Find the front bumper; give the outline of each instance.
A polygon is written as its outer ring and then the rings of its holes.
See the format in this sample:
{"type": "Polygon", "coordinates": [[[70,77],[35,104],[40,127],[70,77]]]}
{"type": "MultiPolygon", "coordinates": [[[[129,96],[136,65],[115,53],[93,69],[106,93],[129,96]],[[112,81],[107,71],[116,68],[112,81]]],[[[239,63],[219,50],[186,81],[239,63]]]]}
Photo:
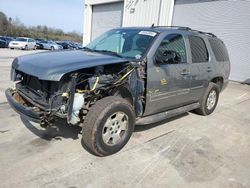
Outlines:
{"type": "Polygon", "coordinates": [[[8,44],[9,48],[22,49],[26,48],[25,47],[25,45],[23,44],[9,44],[9,46],[8,44]]]}
{"type": "Polygon", "coordinates": [[[19,114],[26,119],[37,123],[42,123],[44,120],[44,112],[39,111],[35,111],[33,106],[25,106],[20,103],[14,98],[14,94],[17,92],[11,89],[7,89],[5,92],[6,97],[8,101],[8,102],[13,109],[19,114]]]}

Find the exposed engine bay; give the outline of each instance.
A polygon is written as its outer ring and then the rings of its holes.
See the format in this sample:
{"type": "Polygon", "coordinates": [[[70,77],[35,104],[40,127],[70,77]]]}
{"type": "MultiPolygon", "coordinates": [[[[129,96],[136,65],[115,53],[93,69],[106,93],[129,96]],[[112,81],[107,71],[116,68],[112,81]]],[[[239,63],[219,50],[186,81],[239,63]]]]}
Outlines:
{"type": "Polygon", "coordinates": [[[146,82],[145,71],[145,63],[143,62],[130,63],[124,63],[112,65],[103,65],[84,69],[64,75],[60,81],[50,81],[40,80],[36,77],[24,73],[19,71],[15,70],[15,78],[16,84],[15,88],[11,91],[13,96],[17,102],[37,113],[39,113],[41,126],[45,127],[51,124],[58,118],[67,119],[67,123],[73,125],[82,125],[84,119],[92,105],[97,101],[107,96],[120,96],[129,100],[134,107],[137,117],[142,116],[145,104],[145,86],[146,82]]]}

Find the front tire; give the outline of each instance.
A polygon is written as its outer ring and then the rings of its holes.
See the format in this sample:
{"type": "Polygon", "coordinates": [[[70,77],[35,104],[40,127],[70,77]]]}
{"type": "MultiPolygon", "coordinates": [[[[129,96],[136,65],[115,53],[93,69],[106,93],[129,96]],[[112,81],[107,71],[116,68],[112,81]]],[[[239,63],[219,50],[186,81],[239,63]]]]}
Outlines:
{"type": "Polygon", "coordinates": [[[201,104],[200,108],[196,109],[195,112],[201,115],[205,115],[203,116],[209,115],[214,111],[217,105],[219,97],[220,90],[218,85],[214,83],[210,82],[208,87],[203,97],[200,102],[201,104]]]}
{"type": "Polygon", "coordinates": [[[82,144],[85,149],[89,152],[97,156],[107,156],[115,153],[119,151],[123,148],[130,138],[133,132],[135,123],[135,115],[134,110],[131,104],[126,100],[118,97],[110,96],[97,101],[95,105],[91,107],[84,121],[82,131],[82,144]]]}

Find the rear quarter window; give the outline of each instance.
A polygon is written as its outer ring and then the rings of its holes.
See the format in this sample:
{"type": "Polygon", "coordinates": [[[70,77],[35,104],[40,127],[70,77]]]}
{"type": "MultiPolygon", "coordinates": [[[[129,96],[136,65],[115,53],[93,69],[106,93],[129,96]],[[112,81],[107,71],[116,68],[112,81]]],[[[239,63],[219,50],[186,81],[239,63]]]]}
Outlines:
{"type": "Polygon", "coordinates": [[[227,50],[225,46],[222,41],[221,41],[217,39],[209,39],[209,44],[210,42],[211,47],[216,59],[216,61],[220,61],[221,62],[225,61],[229,61],[229,58],[227,50]]]}
{"type": "Polygon", "coordinates": [[[197,63],[208,62],[209,58],[208,51],[206,45],[204,41],[201,37],[195,36],[189,36],[190,47],[191,49],[192,61],[193,63],[197,63]]]}

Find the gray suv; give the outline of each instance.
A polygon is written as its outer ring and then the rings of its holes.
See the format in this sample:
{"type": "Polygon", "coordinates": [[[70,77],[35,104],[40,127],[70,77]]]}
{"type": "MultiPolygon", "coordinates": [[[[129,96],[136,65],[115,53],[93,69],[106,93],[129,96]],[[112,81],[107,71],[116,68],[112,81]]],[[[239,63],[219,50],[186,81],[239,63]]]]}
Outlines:
{"type": "Polygon", "coordinates": [[[193,110],[202,115],[208,115],[213,112],[217,104],[220,92],[227,86],[230,69],[230,64],[228,54],[224,43],[213,34],[194,30],[186,27],[153,27],[141,27],[121,28],[110,30],[93,41],[81,50],[46,52],[23,56],[14,59],[11,71],[11,79],[16,82],[16,86],[6,90],[6,96],[10,105],[22,116],[27,119],[39,123],[43,128],[52,125],[59,119],[63,119],[70,125],[77,125],[82,127],[82,146],[91,153],[98,156],[106,156],[117,152],[123,148],[130,138],[136,124],[140,125],[149,124],[193,110]]]}

